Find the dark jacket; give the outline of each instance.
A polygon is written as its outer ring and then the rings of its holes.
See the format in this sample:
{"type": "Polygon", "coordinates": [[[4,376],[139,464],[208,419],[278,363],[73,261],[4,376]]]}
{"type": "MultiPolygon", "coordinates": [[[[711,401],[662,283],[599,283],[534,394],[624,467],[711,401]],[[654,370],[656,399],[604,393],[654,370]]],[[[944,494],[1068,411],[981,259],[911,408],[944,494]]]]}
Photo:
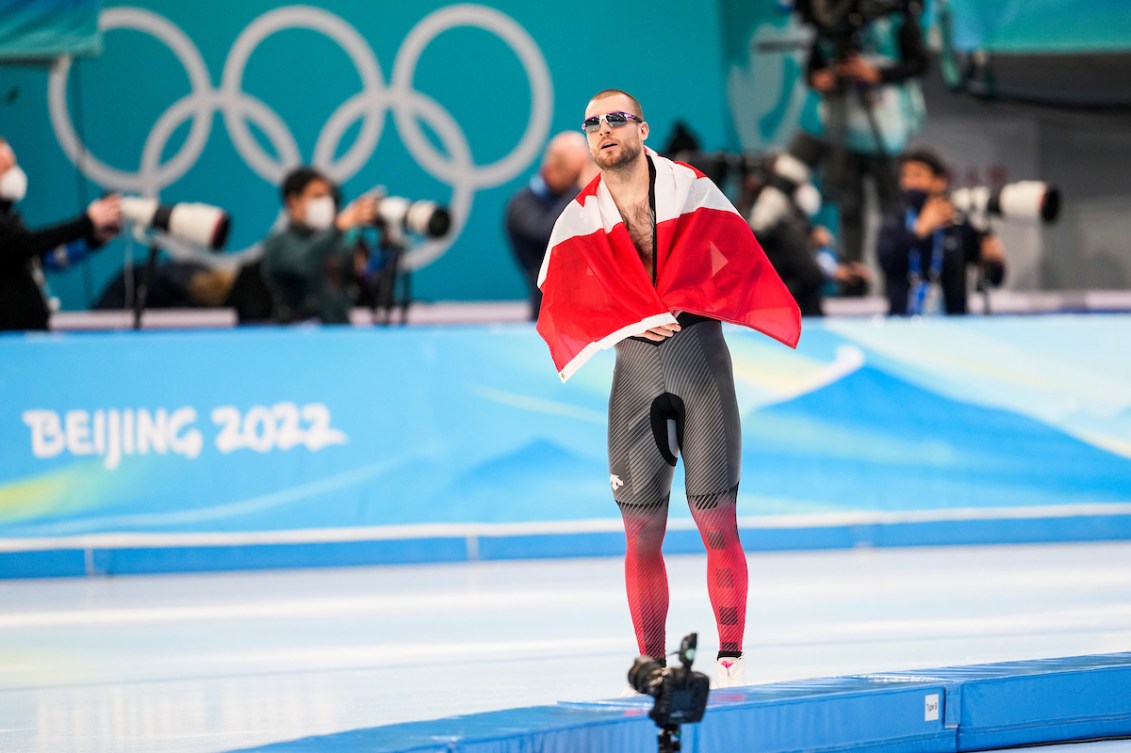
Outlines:
{"type": "Polygon", "coordinates": [[[524,187],[509,200],[505,213],[505,229],[516,260],[527,284],[532,310],[532,317],[536,318],[541,297],[537,287],[537,278],[556,221],[570,201],[578,194],[578,189],[572,188],[560,195],[554,195],[544,188],[544,183],[540,191],[529,185],[524,187]]]}
{"type": "Polygon", "coordinates": [[[58,247],[75,240],[84,239],[94,248],[101,244],[94,236],[94,225],[85,213],[71,220],[33,231],[26,226],[21,216],[10,202],[0,202],[0,330],[47,330],[49,325],[49,309],[37,277],[40,257],[58,247]]]}
{"type": "MultiPolygon", "coordinates": [[[[904,315],[908,314],[908,297],[910,290],[911,259],[914,251],[918,252],[921,269],[929,270],[935,246],[934,234],[921,239],[908,227],[906,208],[902,208],[896,213],[889,214],[885,219],[877,240],[877,255],[885,276],[885,287],[889,305],[889,315],[904,315]]],[[[981,263],[981,243],[986,234],[977,230],[966,220],[936,231],[941,235],[942,261],[939,279],[946,314],[967,314],[967,265],[981,263]]],[[[999,284],[1003,275],[1003,269],[988,270],[990,283],[999,284]]]]}
{"type": "Polygon", "coordinates": [[[352,268],[355,245],[335,227],[322,231],[316,231],[294,222],[265,239],[263,246],[262,269],[264,279],[274,296],[277,320],[286,323],[314,320],[329,324],[349,323],[349,313],[357,294],[352,268]]]}

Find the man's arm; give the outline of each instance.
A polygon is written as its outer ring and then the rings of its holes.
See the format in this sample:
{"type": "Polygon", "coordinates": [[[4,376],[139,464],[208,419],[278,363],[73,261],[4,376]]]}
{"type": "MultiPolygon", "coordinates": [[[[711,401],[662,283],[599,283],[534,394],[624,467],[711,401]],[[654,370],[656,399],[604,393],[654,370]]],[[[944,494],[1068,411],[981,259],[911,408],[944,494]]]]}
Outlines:
{"type": "Polygon", "coordinates": [[[882,66],[878,69],[881,83],[887,84],[898,83],[913,77],[925,75],[928,65],[928,57],[923,44],[919,13],[917,3],[910,3],[905,13],[899,36],[900,62],[882,66]]]}
{"type": "Polygon", "coordinates": [[[23,263],[40,256],[66,243],[85,237],[95,245],[99,245],[94,236],[95,228],[88,215],[84,214],[70,220],[43,228],[35,231],[29,230],[17,214],[10,214],[0,220],[0,251],[6,263],[23,263]]]}
{"type": "Polygon", "coordinates": [[[980,232],[970,228],[968,239],[964,244],[967,256],[967,263],[980,265],[982,273],[986,282],[995,287],[1002,284],[1005,274],[1005,259],[1004,248],[999,238],[991,231],[980,232]]]}
{"type": "Polygon", "coordinates": [[[831,67],[820,43],[820,36],[816,35],[811,43],[807,59],[805,75],[807,84],[812,88],[823,93],[831,91],[836,85],[837,75],[831,67]]]}

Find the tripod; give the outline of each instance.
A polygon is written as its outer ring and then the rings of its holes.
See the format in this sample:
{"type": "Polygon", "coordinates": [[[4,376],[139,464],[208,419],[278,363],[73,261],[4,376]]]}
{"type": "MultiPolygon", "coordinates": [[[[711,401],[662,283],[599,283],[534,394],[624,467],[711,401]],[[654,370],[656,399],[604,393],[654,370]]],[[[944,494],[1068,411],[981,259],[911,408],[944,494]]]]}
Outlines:
{"type": "Polygon", "coordinates": [[[143,317],[148,295],[155,282],[158,258],[161,250],[154,240],[150,240],[148,247],[148,255],[141,282],[137,285],[133,303],[133,329],[138,330],[142,329],[143,317]]]}
{"type": "Polygon", "coordinates": [[[663,727],[658,736],[658,753],[676,753],[681,750],[680,731],[678,725],[663,727]]]}
{"type": "Polygon", "coordinates": [[[403,237],[397,234],[387,233],[382,239],[380,246],[385,256],[386,260],[376,287],[372,308],[374,324],[389,325],[393,323],[394,310],[399,310],[399,322],[402,326],[407,323],[408,311],[412,298],[411,272],[407,269],[401,270],[403,258],[408,248],[403,237]],[[398,300],[396,288],[398,280],[401,284],[400,296],[398,300]]]}

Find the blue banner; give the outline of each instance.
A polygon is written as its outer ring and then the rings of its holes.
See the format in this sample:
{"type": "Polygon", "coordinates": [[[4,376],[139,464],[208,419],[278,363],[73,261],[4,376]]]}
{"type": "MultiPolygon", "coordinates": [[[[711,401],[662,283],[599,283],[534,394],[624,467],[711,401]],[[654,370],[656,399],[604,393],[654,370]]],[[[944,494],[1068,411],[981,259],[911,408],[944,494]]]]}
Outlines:
{"type": "MultiPolygon", "coordinates": [[[[613,355],[605,351],[566,385],[559,384],[543,344],[527,324],[495,327],[274,329],[178,333],[86,334],[0,337],[0,548],[94,536],[144,536],[140,541],[189,542],[199,535],[243,535],[245,541],[286,542],[324,535],[390,537],[455,535],[474,530],[498,534],[618,532],[620,519],[608,488],[605,415],[613,355]]],[[[1131,512],[1131,363],[1120,343],[1131,337],[1131,316],[808,323],[797,352],[747,330],[727,329],[743,423],[743,471],[739,511],[747,525],[793,527],[994,519],[1030,520],[1131,512]]],[[[673,525],[691,528],[678,476],[672,502],[673,525]]]]}

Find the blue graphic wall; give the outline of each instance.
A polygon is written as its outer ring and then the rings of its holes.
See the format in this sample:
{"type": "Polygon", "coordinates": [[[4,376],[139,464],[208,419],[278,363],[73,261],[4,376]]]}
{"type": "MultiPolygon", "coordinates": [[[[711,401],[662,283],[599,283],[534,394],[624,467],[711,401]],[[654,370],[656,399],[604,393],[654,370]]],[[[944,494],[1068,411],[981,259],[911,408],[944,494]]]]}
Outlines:
{"type": "MultiPolygon", "coordinates": [[[[528,325],[407,329],[275,329],[185,333],[134,333],[0,337],[0,573],[28,573],[3,555],[106,549],[152,560],[161,551],[198,547],[192,568],[328,562],[311,547],[361,541],[346,561],[413,561],[475,557],[614,553],[621,545],[620,520],[608,488],[605,411],[613,361],[606,351],[565,385],[559,384],[543,344],[528,325]],[[258,545],[307,545],[307,549],[262,560],[246,553],[258,545]]],[[[976,319],[970,321],[809,321],[797,352],[751,332],[728,329],[743,424],[743,473],[739,504],[748,548],[1123,537],[1131,535],[1131,366],[1121,344],[1131,335],[1131,316],[976,319]]],[[[698,544],[677,476],[669,545],[692,552],[698,544]]]]}

